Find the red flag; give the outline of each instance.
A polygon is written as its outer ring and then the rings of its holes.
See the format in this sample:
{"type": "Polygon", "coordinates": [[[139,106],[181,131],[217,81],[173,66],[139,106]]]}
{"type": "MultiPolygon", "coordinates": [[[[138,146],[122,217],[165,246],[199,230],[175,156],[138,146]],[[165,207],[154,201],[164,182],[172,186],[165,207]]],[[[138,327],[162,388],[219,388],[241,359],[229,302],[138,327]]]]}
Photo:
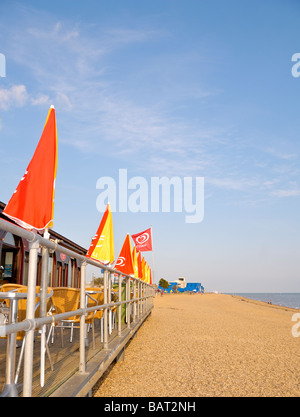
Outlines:
{"type": "Polygon", "coordinates": [[[130,238],[129,234],[127,234],[122,248],[119,256],[115,265],[115,269],[128,275],[134,275],[134,266],[132,256],[132,252],[130,238]]]}
{"type": "Polygon", "coordinates": [[[112,215],[110,209],[110,204],[108,203],[105,211],[96,234],[92,241],[92,242],[86,256],[97,260],[105,264],[114,262],[114,241],[113,228],[112,215]]]}
{"type": "Polygon", "coordinates": [[[57,163],[57,137],[55,113],[55,109],[51,105],[40,140],[24,175],[14,193],[5,208],[3,213],[22,227],[28,229],[33,229],[42,230],[53,226],[54,200],[57,163]]]}
{"type": "Polygon", "coordinates": [[[145,251],[152,251],[152,231],[150,227],[149,229],[134,235],[132,235],[132,239],[134,240],[136,246],[136,250],[144,252],[145,251]]]}

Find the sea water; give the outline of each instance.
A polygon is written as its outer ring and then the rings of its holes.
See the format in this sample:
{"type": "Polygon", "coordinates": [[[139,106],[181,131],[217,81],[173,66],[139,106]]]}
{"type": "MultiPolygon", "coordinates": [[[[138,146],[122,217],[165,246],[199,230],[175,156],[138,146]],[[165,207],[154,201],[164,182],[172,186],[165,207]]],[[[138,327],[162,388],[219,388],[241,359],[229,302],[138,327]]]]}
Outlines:
{"type": "Polygon", "coordinates": [[[236,293],[233,295],[239,295],[244,297],[247,298],[255,300],[262,301],[273,304],[292,308],[300,309],[300,293],[236,293]]]}

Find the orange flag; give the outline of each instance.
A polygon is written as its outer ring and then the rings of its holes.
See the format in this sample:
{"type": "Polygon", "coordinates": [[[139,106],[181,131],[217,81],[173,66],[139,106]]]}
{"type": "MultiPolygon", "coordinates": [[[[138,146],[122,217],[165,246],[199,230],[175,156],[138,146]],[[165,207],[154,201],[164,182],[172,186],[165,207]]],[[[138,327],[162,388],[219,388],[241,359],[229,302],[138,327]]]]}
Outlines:
{"type": "Polygon", "coordinates": [[[116,263],[115,265],[115,269],[128,275],[134,275],[134,266],[132,256],[132,252],[130,238],[129,234],[127,234],[122,248],[116,263]]]}
{"type": "Polygon", "coordinates": [[[108,203],[105,211],[96,234],[93,239],[89,249],[86,256],[90,258],[95,259],[105,264],[112,263],[114,260],[114,240],[113,229],[112,214],[110,208],[110,204],[108,203]]]}
{"type": "Polygon", "coordinates": [[[55,184],[57,165],[57,136],[55,110],[51,105],[45,124],[42,135],[32,158],[23,177],[20,182],[4,210],[3,213],[22,227],[28,229],[42,230],[53,226],[55,184]]]}

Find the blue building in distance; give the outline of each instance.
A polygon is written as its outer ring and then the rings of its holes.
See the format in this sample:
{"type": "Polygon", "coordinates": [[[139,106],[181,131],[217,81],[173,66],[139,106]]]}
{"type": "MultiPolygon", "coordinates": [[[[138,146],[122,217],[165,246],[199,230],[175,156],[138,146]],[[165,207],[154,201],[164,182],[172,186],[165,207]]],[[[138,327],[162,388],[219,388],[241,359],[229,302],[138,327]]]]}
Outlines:
{"type": "Polygon", "coordinates": [[[171,282],[169,282],[169,286],[166,289],[159,286],[158,287],[159,290],[169,293],[174,291],[174,286],[176,286],[176,290],[181,293],[186,292],[203,293],[204,291],[204,287],[200,284],[202,283],[197,283],[191,282],[193,283],[187,283],[184,277],[180,277],[177,281],[171,282]]]}

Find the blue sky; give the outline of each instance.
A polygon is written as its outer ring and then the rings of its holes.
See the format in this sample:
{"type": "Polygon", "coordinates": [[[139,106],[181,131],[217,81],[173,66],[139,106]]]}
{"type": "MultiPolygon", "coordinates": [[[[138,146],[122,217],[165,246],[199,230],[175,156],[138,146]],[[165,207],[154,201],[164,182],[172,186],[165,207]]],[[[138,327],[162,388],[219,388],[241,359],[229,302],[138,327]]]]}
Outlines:
{"type": "Polygon", "coordinates": [[[127,169],[128,179],[137,176],[143,177],[149,185],[153,177],[205,177],[204,220],[194,224],[185,223],[185,213],[163,212],[113,212],[116,258],[126,236],[153,227],[154,253],[144,253],[150,265],[154,260],[155,281],[162,277],[171,281],[183,275],[188,281],[201,282],[206,289],[227,292],[299,292],[300,267],[299,206],[300,196],[299,137],[300,79],[292,76],[292,55],[300,51],[299,2],[291,0],[211,0],[91,1],[22,1],[2,0],[0,4],[0,52],[6,57],[6,77],[0,78],[0,154],[1,160],[0,185],[0,200],[7,202],[27,167],[40,137],[50,104],[56,107],[58,137],[58,166],[56,186],[54,229],[87,248],[103,216],[95,207],[99,192],[96,188],[97,180],[105,175],[118,181],[119,169],[127,169]]]}

